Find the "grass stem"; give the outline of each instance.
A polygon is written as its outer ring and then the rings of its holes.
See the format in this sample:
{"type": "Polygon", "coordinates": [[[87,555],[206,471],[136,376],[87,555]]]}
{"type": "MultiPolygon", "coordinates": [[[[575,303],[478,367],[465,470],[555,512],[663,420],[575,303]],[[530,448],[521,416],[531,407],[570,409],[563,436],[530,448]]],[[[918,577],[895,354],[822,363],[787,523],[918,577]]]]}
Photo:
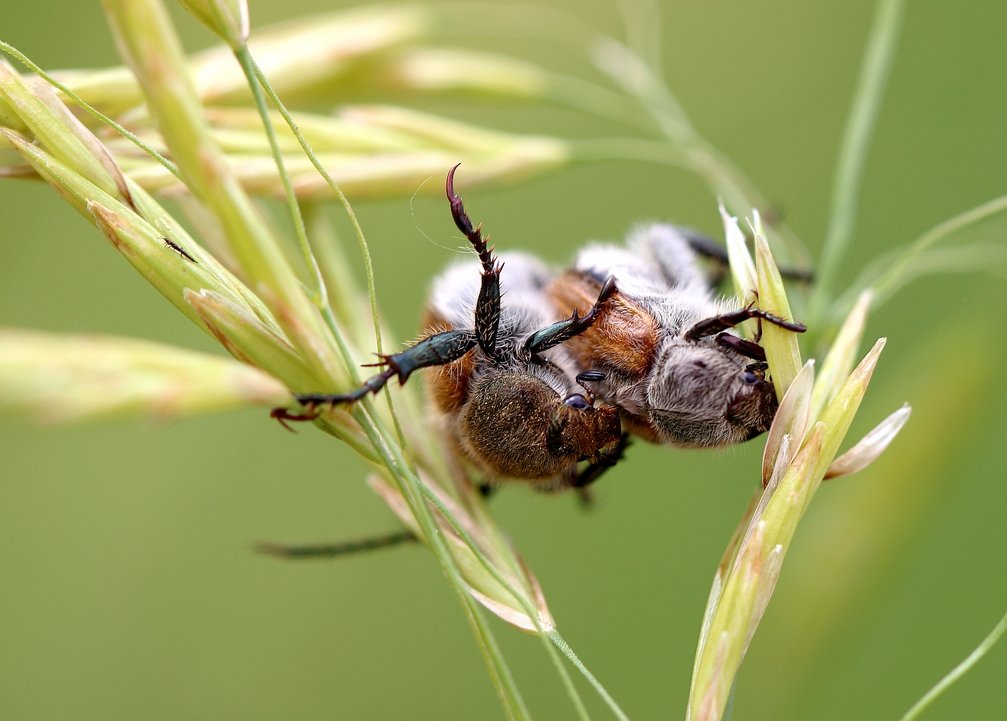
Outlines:
{"type": "Polygon", "coordinates": [[[810,316],[813,322],[820,317],[829,298],[837,272],[850,243],[855,223],[859,196],[867,154],[883,98],[896,49],[903,16],[903,0],[880,0],[877,6],[853,100],[850,108],[834,174],[830,215],[821,257],[817,267],[810,316]]]}
{"type": "Polygon", "coordinates": [[[963,676],[994,646],[1007,631],[1007,615],[1006,613],[979,645],[960,663],[945,676],[905,713],[899,721],[915,721],[934,701],[963,676]]]}

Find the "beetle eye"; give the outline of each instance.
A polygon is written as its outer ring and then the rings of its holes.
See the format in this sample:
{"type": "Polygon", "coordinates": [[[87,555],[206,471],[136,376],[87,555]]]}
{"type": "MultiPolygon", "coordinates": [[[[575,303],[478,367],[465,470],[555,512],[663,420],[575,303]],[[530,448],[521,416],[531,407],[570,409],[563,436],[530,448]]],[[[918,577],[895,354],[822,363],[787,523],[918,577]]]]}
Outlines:
{"type": "Polygon", "coordinates": [[[583,410],[591,407],[590,402],[583,395],[574,393],[568,396],[564,399],[564,403],[566,406],[580,410],[583,410]]]}
{"type": "Polygon", "coordinates": [[[742,378],[743,382],[747,385],[753,385],[757,383],[759,379],[753,372],[747,370],[743,373],[742,378]]]}

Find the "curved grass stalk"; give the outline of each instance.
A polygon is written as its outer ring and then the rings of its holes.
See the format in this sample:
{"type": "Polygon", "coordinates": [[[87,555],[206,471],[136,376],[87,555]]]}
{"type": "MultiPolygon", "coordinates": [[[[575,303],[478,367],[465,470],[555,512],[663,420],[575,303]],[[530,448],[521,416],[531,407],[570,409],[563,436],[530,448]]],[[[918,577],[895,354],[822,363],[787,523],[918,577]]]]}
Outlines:
{"type": "MultiPolygon", "coordinates": [[[[336,325],[320,268],[307,238],[304,224],[291,183],[282,163],[282,156],[269,115],[262,98],[262,91],[266,92],[274,106],[284,119],[306,156],[337,197],[352,224],[364,267],[370,313],[374,335],[376,353],[380,355],[384,351],[377,303],[375,278],[369,247],[362,228],[349,200],[321,163],[300,130],[298,125],[245,45],[234,51],[245,73],[263,123],[267,130],[277,167],[282,177],[291,214],[296,216],[294,221],[302,251],[314,275],[320,291],[318,302],[323,317],[328,326],[335,331],[336,325]]],[[[405,444],[405,435],[397,415],[390,395],[386,395],[388,410],[400,444],[405,444]]],[[[355,372],[351,375],[356,383],[360,381],[355,372]]]]}
{"type": "Polygon", "coordinates": [[[629,717],[624,713],[615,700],[600,683],[592,673],[587,669],[573,650],[560,634],[557,628],[547,634],[549,639],[570,661],[594,688],[620,721],[629,721],[629,717]]]}
{"type": "Polygon", "coordinates": [[[336,195],[353,226],[364,265],[368,296],[374,329],[376,348],[378,353],[382,352],[382,343],[373,268],[369,247],[354,210],[343,192],[321,163],[302,134],[295,120],[280,99],[259,66],[250,57],[252,73],[286,122],[309,160],[336,195]]]}
{"type": "Polygon", "coordinates": [[[886,297],[896,290],[902,277],[922,254],[937,243],[988,219],[1007,212],[1007,194],[986,202],[938,224],[919,237],[894,261],[886,264],[886,270],[871,283],[877,290],[878,295],[886,297]]]}
{"type": "Polygon", "coordinates": [[[851,239],[856,217],[858,199],[867,153],[876,123],[896,49],[903,16],[903,0],[881,0],[877,6],[854,97],[849,113],[835,171],[829,223],[817,271],[810,312],[812,323],[822,314],[837,272],[851,239]]]}
{"type": "Polygon", "coordinates": [[[329,305],[327,289],[309,240],[303,216],[289,175],[286,168],[273,124],[266,106],[262,89],[255,73],[254,61],[246,45],[233,48],[235,57],[244,72],[265,132],[284,192],[285,200],[294,231],[304,262],[312,277],[315,286],[311,288],[317,306],[321,309],[329,305]]]}
{"type": "Polygon", "coordinates": [[[546,629],[539,624],[539,612],[528,600],[525,593],[519,592],[500,572],[487,557],[473,537],[458,521],[439,497],[421,479],[417,479],[417,487],[424,497],[441,515],[451,528],[468,547],[489,575],[507,591],[522,607],[545,645],[547,653],[554,664],[581,718],[588,719],[589,717],[581,699],[565,668],[559,660],[553,646],[561,652],[587,680],[620,721],[629,721],[614,699],[562,638],[556,628],[546,629]]]}
{"type": "Polygon", "coordinates": [[[532,718],[495,639],[474,599],[467,590],[463,578],[424,498],[425,486],[403,457],[394,443],[389,442],[382,430],[376,425],[373,415],[358,407],[353,414],[377,452],[410,510],[460,602],[475,636],[497,694],[509,718],[518,721],[532,718]]]}
{"type": "Polygon", "coordinates": [[[1007,614],[1005,614],[978,646],[960,663],[945,676],[918,701],[901,717],[900,721],[915,721],[934,701],[963,676],[1001,639],[1007,630],[1007,614]]]}
{"type": "Polygon", "coordinates": [[[623,21],[628,46],[651,67],[660,73],[662,44],[661,11],[658,3],[653,0],[618,0],[619,11],[623,21]]]}
{"type": "MultiPolygon", "coordinates": [[[[752,208],[766,208],[770,205],[744,173],[701,135],[692,124],[679,101],[654,70],[628,48],[610,38],[604,38],[594,54],[595,64],[615,82],[650,115],[667,141],[684,159],[683,165],[706,182],[734,213],[743,213],[752,208]]],[[[807,265],[809,252],[800,240],[784,226],[774,229],[787,250],[790,262],[807,265]]]]}
{"type": "Polygon", "coordinates": [[[445,519],[452,529],[472,551],[483,567],[491,576],[497,582],[516,599],[535,626],[539,636],[545,643],[547,651],[582,718],[588,718],[586,710],[564,667],[557,660],[553,646],[560,651],[585,678],[620,721],[628,721],[628,718],[611,695],[584,664],[555,628],[545,629],[540,626],[537,611],[528,601],[525,594],[518,592],[490,561],[485,555],[475,540],[450,512],[441,499],[419,479],[418,487],[427,499],[445,519]]]}
{"type": "MultiPolygon", "coordinates": [[[[322,318],[335,337],[342,336],[331,310],[327,287],[308,236],[303,216],[289,175],[286,168],[273,124],[263,94],[264,90],[288,124],[304,151],[340,199],[354,227],[365,266],[376,351],[380,355],[383,350],[375,290],[373,268],[365,235],[348,200],[321,165],[286,108],[253,58],[246,43],[234,47],[234,54],[244,73],[265,131],[283,188],[288,210],[305,264],[314,279],[313,298],[322,318]]],[[[404,444],[404,435],[390,396],[386,395],[389,412],[400,444],[404,444]]],[[[354,366],[348,369],[354,383],[360,382],[354,366]]],[[[353,357],[345,347],[344,354],[348,359],[353,357]]]]}
{"type": "Polygon", "coordinates": [[[1007,195],[993,199],[942,222],[932,228],[908,245],[879,257],[866,268],[846,292],[833,304],[834,314],[840,316],[848,312],[863,289],[870,289],[874,297],[873,306],[879,307],[895,293],[918,276],[930,273],[965,272],[981,270],[997,272],[996,263],[1003,264],[1002,246],[990,247],[993,253],[984,260],[981,253],[983,246],[978,244],[971,246],[957,246],[956,250],[969,252],[960,253],[943,263],[939,263],[939,256],[932,258],[929,253],[935,245],[986,221],[1007,213],[1007,195]],[[995,266],[990,266],[990,259],[995,266]]]}

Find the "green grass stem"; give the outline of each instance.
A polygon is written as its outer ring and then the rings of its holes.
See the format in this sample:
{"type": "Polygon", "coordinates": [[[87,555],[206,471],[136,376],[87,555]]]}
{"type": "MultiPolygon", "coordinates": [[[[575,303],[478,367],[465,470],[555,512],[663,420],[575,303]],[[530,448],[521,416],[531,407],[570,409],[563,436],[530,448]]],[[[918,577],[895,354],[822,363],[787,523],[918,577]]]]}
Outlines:
{"type": "Polygon", "coordinates": [[[900,721],[914,721],[939,697],[978,663],[1003,636],[1007,630],[1007,614],[1005,614],[978,646],[960,663],[945,676],[918,701],[901,717],[900,721]]]}
{"type": "Polygon", "coordinates": [[[898,42],[904,11],[904,0],[880,0],[877,6],[856,89],[847,120],[835,170],[829,220],[820,260],[817,266],[810,315],[812,322],[821,317],[828,302],[837,273],[851,241],[856,219],[857,208],[867,154],[880,109],[898,42]]]}

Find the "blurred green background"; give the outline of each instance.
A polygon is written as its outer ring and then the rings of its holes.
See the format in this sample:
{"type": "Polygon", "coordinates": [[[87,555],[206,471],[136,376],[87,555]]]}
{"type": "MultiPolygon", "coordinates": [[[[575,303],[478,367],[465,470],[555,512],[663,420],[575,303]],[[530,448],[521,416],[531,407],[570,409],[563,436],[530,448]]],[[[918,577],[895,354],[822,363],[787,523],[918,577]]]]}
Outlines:
{"type": "MultiPolygon", "coordinates": [[[[308,429],[291,436],[257,410],[163,424],[127,422],[42,430],[7,417],[0,422],[0,719],[482,719],[502,716],[463,616],[429,553],[409,547],[335,562],[284,564],[249,552],[254,540],[311,541],[356,537],[397,527],[363,482],[366,467],[336,442],[308,429]]],[[[866,473],[823,486],[795,541],[774,599],[739,676],[734,719],[894,719],[974,647],[1007,608],[1005,443],[1004,280],[990,275],[953,275],[916,282],[872,316],[867,338],[888,336],[888,345],[852,435],[863,432],[905,400],[914,406],[913,418],[886,456],[866,473]]],[[[598,488],[596,509],[584,513],[573,499],[509,487],[494,500],[494,509],[541,580],[562,633],[633,719],[683,718],[698,629],[715,565],[752,491],[761,443],[722,452],[682,452],[638,444],[598,488]]],[[[672,3],[663,8],[666,76],[700,130],[747,172],[815,251],[823,236],[837,148],[872,14],[871,3],[672,3]]],[[[1007,191],[1006,4],[911,3],[866,172],[854,252],[838,276],[847,283],[865,262],[951,216],[1007,191]]],[[[40,183],[8,181],[1,184],[0,324],[58,331],[91,331],[143,337],[216,352],[213,344],[150,289],[81,218],[40,183]]],[[[695,177],[665,167],[613,162],[568,168],[508,189],[465,193],[471,214],[484,220],[501,248],[528,248],[561,265],[585,239],[616,239],[640,219],[670,219],[720,234],[713,197],[695,177]]],[[[380,301],[398,340],[412,338],[427,284],[457,242],[442,200],[419,197],[356,204],[374,255],[380,301]]],[[[118,62],[98,4],[36,1],[3,11],[2,36],[45,67],[98,67],[118,62]]],[[[926,719],[1007,719],[1007,645],[1001,645],[927,713],[926,719]]],[[[571,719],[574,713],[538,641],[491,620],[536,718],[571,719]]],[[[507,129],[592,138],[611,129],[563,111],[446,102],[426,107],[507,129]]],[[[488,45],[574,72],[581,66],[566,51],[529,38],[502,38],[488,45]]],[[[621,33],[618,7],[551,1],[607,33],[621,33]]],[[[343,3],[252,3],[253,26],[343,3]]],[[[176,11],[188,48],[209,45],[209,34],[176,11]]],[[[585,688],[598,719],[607,714],[585,688]]]]}

